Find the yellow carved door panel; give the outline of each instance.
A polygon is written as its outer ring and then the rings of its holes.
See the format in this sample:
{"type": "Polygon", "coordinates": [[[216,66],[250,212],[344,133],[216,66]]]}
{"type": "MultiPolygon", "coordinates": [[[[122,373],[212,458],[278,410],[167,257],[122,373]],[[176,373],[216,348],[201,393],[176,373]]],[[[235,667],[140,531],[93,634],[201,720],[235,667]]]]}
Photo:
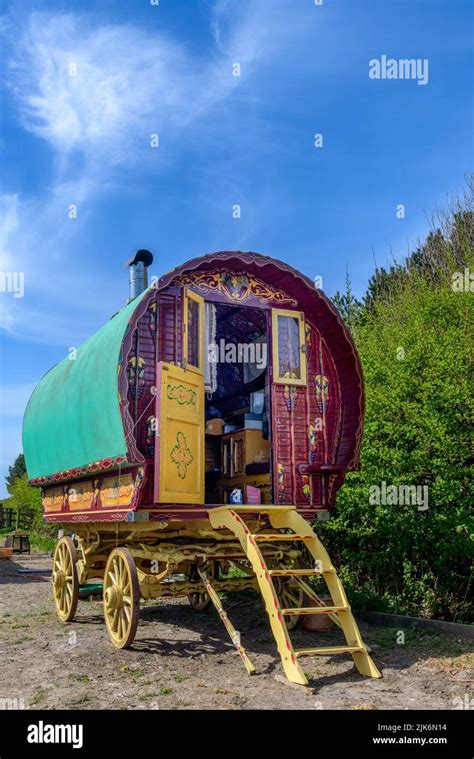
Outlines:
{"type": "Polygon", "coordinates": [[[162,362],[158,362],[157,372],[156,431],[154,500],[158,503],[204,504],[204,376],[194,371],[187,371],[173,364],[162,362]]]}

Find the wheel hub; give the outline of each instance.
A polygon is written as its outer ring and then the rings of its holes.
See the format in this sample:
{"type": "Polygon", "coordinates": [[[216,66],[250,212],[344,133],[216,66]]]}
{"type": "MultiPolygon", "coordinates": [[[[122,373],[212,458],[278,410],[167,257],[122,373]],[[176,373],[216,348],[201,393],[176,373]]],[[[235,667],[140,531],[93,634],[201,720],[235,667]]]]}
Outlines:
{"type": "Polygon", "coordinates": [[[53,574],[53,583],[54,587],[57,591],[61,590],[65,587],[66,583],[66,576],[64,570],[56,570],[53,574]]]}
{"type": "Polygon", "coordinates": [[[107,609],[110,611],[114,611],[122,608],[123,604],[123,598],[122,591],[120,587],[116,585],[113,585],[107,588],[105,595],[107,609]]]}

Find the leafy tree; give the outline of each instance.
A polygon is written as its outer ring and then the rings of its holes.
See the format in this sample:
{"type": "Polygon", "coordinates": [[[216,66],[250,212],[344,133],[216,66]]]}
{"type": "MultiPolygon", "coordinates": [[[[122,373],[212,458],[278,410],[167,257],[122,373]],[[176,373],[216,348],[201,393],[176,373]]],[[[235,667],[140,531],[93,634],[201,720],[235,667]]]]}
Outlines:
{"type": "Polygon", "coordinates": [[[26,467],[24,457],[22,453],[17,456],[12,466],[9,467],[8,474],[5,478],[8,492],[12,495],[12,488],[17,478],[22,476],[26,474],[26,467]]]}
{"type": "Polygon", "coordinates": [[[11,492],[12,496],[9,500],[9,506],[13,507],[18,515],[20,523],[24,523],[30,530],[37,531],[41,531],[43,526],[42,521],[42,503],[40,490],[29,486],[27,475],[25,474],[16,479],[12,487],[11,492]]]}
{"type": "Polygon", "coordinates": [[[360,471],[349,474],[337,500],[333,519],[323,525],[325,538],[353,594],[361,602],[392,611],[464,621],[472,618],[471,570],[473,554],[474,521],[472,515],[472,447],[471,430],[474,408],[472,388],[473,324],[473,294],[468,288],[461,292],[452,289],[452,274],[466,267],[474,273],[473,214],[469,203],[455,206],[404,265],[376,271],[353,332],[365,375],[366,414],[360,471]],[[428,509],[420,511],[415,504],[370,503],[370,489],[384,481],[389,485],[428,486],[428,509]]]}
{"type": "Polygon", "coordinates": [[[362,304],[353,295],[351,283],[348,269],[346,269],[346,286],[345,291],[342,295],[338,290],[332,299],[350,330],[352,333],[361,315],[362,304]]]}

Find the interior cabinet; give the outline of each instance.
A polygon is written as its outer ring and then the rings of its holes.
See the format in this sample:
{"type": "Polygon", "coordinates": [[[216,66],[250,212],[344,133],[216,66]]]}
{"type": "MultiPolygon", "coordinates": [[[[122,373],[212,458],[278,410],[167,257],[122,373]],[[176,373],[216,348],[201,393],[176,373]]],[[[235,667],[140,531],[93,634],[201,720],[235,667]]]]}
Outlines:
{"type": "Polygon", "coordinates": [[[246,465],[253,463],[263,463],[269,461],[269,440],[263,438],[261,430],[245,429],[224,435],[221,442],[221,475],[226,478],[240,477],[246,474],[246,465]]]}

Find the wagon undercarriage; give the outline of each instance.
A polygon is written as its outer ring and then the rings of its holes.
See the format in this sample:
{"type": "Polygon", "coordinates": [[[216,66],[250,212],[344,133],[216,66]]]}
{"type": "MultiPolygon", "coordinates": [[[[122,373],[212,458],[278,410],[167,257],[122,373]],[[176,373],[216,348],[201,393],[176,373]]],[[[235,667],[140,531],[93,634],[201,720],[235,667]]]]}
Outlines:
{"type": "Polygon", "coordinates": [[[61,537],[54,556],[53,589],[58,615],[63,622],[73,621],[81,587],[94,580],[102,580],[105,622],[114,647],[125,648],[133,644],[138,624],[140,599],[187,596],[193,608],[200,612],[213,602],[248,672],[252,674],[256,670],[222,604],[219,594],[249,590],[260,591],[286,675],[290,681],[304,685],[308,683],[298,660],[303,656],[345,653],[351,654],[360,673],[372,677],[381,677],[366,649],[339,579],[324,548],[308,523],[290,506],[218,507],[209,511],[209,521],[173,523],[144,523],[131,527],[126,523],[102,523],[74,526],[77,548],[70,537],[61,537]],[[307,614],[327,614],[344,633],[346,645],[338,647],[294,650],[289,634],[307,614]],[[314,578],[323,579],[332,599],[328,606],[311,584],[314,578]]]}

